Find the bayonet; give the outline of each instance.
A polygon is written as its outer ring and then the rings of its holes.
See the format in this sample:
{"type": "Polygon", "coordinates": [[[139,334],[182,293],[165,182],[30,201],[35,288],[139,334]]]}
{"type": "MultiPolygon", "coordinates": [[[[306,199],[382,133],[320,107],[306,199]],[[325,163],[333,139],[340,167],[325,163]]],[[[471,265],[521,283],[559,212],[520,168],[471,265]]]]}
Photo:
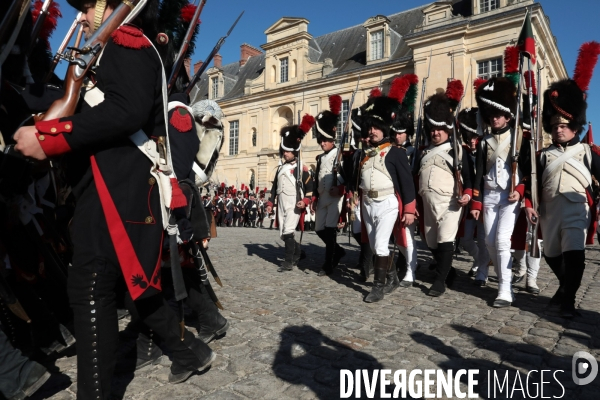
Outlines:
{"type": "MultiPolygon", "coordinates": [[[[452,142],[454,154],[453,161],[455,180],[455,196],[458,201],[463,195],[463,188],[461,180],[461,172],[463,167],[462,162],[462,158],[458,155],[460,155],[460,151],[461,143],[459,136],[457,127],[458,119],[458,115],[461,109],[462,103],[466,93],[466,89],[462,95],[457,105],[453,122],[453,137],[452,142]]],[[[469,71],[466,88],[468,88],[470,83],[471,71],[469,71]]]]}
{"type": "Polygon", "coordinates": [[[422,79],[421,96],[419,107],[419,111],[417,121],[417,127],[415,137],[415,153],[411,161],[411,168],[414,170],[416,167],[416,160],[418,156],[423,134],[422,129],[422,116],[424,107],[424,101],[426,90],[426,84],[430,73],[432,53],[432,49],[430,49],[429,62],[427,76],[422,79]]]}

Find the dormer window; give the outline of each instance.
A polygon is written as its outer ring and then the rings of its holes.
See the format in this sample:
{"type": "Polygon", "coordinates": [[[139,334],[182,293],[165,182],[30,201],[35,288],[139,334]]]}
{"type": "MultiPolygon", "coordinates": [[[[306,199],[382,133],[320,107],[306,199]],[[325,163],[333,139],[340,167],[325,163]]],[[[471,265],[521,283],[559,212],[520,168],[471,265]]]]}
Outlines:
{"type": "Polygon", "coordinates": [[[383,41],[383,30],[379,30],[371,33],[371,41],[370,45],[371,51],[370,60],[378,60],[383,58],[383,48],[384,50],[383,41]]]}
{"type": "Polygon", "coordinates": [[[280,59],[280,83],[283,83],[288,81],[289,61],[288,57],[286,57],[280,59]]]}
{"type": "Polygon", "coordinates": [[[212,94],[211,99],[217,99],[219,96],[219,79],[218,77],[219,76],[211,78],[211,80],[212,94]]]}
{"type": "Polygon", "coordinates": [[[479,0],[479,4],[480,12],[486,12],[494,10],[499,8],[500,6],[500,0],[479,0]]]}

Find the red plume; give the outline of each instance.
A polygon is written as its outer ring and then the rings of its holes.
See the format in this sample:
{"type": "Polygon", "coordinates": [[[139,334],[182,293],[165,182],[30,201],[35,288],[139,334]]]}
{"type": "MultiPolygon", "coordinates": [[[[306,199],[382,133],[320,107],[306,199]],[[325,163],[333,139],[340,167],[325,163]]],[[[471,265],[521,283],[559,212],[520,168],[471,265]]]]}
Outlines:
{"type": "Polygon", "coordinates": [[[315,123],[315,118],[308,114],[305,114],[302,119],[301,124],[299,125],[300,131],[301,129],[304,133],[308,133],[308,131],[312,128],[315,123]]]}
{"type": "Polygon", "coordinates": [[[574,74],[573,79],[582,91],[587,91],[591,80],[594,68],[598,60],[598,57],[600,53],[600,43],[594,41],[585,43],[580,47],[574,74]]]}
{"type": "MultiPolygon", "coordinates": [[[[59,6],[56,2],[52,2],[47,10],[48,14],[43,22],[39,35],[39,38],[47,42],[50,37],[56,28],[58,20],[62,15],[60,11],[59,6]]],[[[34,4],[32,12],[32,18],[34,25],[41,12],[43,5],[43,1],[37,0],[34,4]]]]}
{"type": "Polygon", "coordinates": [[[339,115],[341,111],[342,101],[342,100],[341,96],[337,95],[333,95],[329,97],[330,112],[331,111],[334,115],[339,115]]]}
{"type": "Polygon", "coordinates": [[[514,73],[518,72],[519,68],[519,48],[515,46],[509,46],[505,48],[504,57],[504,74],[514,73]]]}
{"type": "Polygon", "coordinates": [[[481,78],[476,78],[474,82],[474,90],[477,91],[480,86],[486,82],[487,82],[487,79],[481,78]]]}
{"type": "Polygon", "coordinates": [[[221,187],[223,190],[226,186],[224,182],[221,183],[221,187]]]}
{"type": "Polygon", "coordinates": [[[267,189],[267,187],[265,187],[263,191],[266,193],[267,189]]]}
{"type": "Polygon", "coordinates": [[[459,80],[453,80],[448,82],[445,94],[449,99],[454,101],[458,103],[462,97],[462,96],[464,92],[464,87],[461,81],[459,80]]]}
{"type": "Polygon", "coordinates": [[[189,24],[192,20],[194,16],[196,10],[196,6],[192,4],[188,4],[181,8],[181,20],[187,24],[189,24]]]}
{"type": "Polygon", "coordinates": [[[377,87],[370,91],[369,98],[374,98],[382,96],[382,94],[381,90],[377,87]]]}
{"type": "Polygon", "coordinates": [[[388,97],[396,99],[401,104],[410,86],[409,80],[404,77],[396,77],[392,82],[388,93],[388,97]]]}
{"type": "Polygon", "coordinates": [[[535,78],[534,71],[527,71],[523,73],[525,74],[524,75],[526,87],[527,91],[531,86],[533,95],[537,95],[537,88],[535,78]]]}
{"type": "Polygon", "coordinates": [[[409,85],[413,85],[418,83],[419,79],[417,75],[413,74],[406,74],[408,75],[404,75],[404,78],[408,80],[409,84],[409,85]]]}

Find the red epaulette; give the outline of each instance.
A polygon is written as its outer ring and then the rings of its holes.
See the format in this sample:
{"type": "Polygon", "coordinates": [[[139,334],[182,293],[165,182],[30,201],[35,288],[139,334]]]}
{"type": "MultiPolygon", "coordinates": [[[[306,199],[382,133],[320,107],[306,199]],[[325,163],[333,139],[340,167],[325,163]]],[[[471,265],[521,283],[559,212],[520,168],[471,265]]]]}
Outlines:
{"type": "Polygon", "coordinates": [[[191,130],[193,125],[192,124],[192,116],[185,107],[176,107],[173,111],[170,120],[169,118],[169,123],[176,129],[180,132],[187,132],[191,130]]]}
{"type": "Polygon", "coordinates": [[[114,43],[118,45],[126,48],[135,49],[139,49],[146,48],[151,46],[151,42],[144,36],[143,32],[140,28],[130,25],[121,26],[111,34],[114,43]]]}
{"type": "Polygon", "coordinates": [[[598,155],[600,156],[600,147],[598,145],[594,144],[593,144],[590,146],[592,151],[598,155]]]}

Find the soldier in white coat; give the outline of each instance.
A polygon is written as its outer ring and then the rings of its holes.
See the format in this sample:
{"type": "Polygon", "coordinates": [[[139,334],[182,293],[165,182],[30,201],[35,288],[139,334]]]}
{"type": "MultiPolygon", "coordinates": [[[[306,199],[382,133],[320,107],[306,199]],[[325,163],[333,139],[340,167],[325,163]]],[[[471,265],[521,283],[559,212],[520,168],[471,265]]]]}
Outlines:
{"type": "Polygon", "coordinates": [[[310,205],[313,187],[312,179],[307,167],[298,162],[298,158],[302,140],[306,134],[312,127],[314,123],[314,118],[308,114],[304,116],[301,124],[282,128],[280,133],[281,137],[280,152],[284,162],[278,167],[271,192],[271,199],[267,206],[267,210],[269,214],[275,204],[277,208],[277,221],[281,238],[285,244],[285,255],[284,260],[278,271],[291,271],[300,259],[301,253],[300,244],[294,239],[295,231],[300,221],[303,221],[306,208],[310,205]]]}

